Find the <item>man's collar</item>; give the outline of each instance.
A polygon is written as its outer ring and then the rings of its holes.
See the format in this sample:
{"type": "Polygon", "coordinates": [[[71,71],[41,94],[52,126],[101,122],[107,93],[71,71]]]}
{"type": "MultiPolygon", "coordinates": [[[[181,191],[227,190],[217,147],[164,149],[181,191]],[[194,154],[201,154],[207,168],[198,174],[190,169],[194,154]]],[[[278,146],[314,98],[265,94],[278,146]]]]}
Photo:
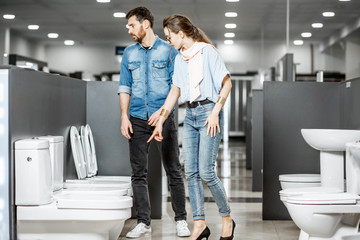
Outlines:
{"type": "MultiPolygon", "coordinates": [[[[152,46],[151,46],[147,49],[149,50],[153,48],[156,49],[159,41],[161,40],[159,39],[158,35],[155,35],[156,38],[155,41],[152,46]]],[[[143,47],[141,43],[138,42],[138,44],[137,42],[139,50],[142,48],[145,49],[145,47],[143,47]]]]}

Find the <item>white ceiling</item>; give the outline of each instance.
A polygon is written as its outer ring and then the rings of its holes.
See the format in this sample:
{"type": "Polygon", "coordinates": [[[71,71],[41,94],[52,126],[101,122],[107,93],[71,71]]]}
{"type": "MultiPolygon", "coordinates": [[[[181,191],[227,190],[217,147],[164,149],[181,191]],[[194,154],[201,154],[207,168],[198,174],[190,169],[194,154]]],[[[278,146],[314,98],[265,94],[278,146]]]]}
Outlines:
{"type": "MultiPolygon", "coordinates": [[[[146,6],[152,11],[155,17],[155,32],[163,38],[162,25],[162,19],[170,14],[177,13],[187,15],[198,26],[204,30],[213,42],[225,40],[224,33],[229,31],[224,28],[225,23],[237,23],[237,28],[233,31],[236,35],[235,40],[257,40],[263,38],[267,40],[277,40],[286,39],[286,0],[241,0],[237,3],[228,3],[223,0],[113,0],[109,3],[98,3],[94,0],[0,0],[0,27],[8,27],[13,31],[27,38],[46,44],[63,44],[64,39],[71,39],[79,43],[108,43],[131,42],[131,37],[127,34],[126,19],[113,18],[113,12],[126,12],[137,6],[146,6]],[[238,13],[238,18],[225,18],[224,13],[228,11],[234,11],[238,13]],[[48,32],[57,32],[61,36],[57,39],[47,39],[48,32]],[[12,20],[3,20],[2,15],[7,13],[15,14],[16,18],[12,20]],[[26,28],[30,24],[36,24],[40,26],[39,30],[31,31],[26,28]]],[[[360,16],[360,0],[353,0],[349,2],[340,2],[336,0],[290,0],[290,40],[301,39],[300,33],[306,31],[312,32],[313,37],[305,41],[324,42],[345,27],[353,24],[360,16]],[[311,22],[322,22],[325,26],[321,29],[311,29],[311,22]],[[335,17],[331,18],[322,17],[322,11],[335,11],[335,17]]]]}

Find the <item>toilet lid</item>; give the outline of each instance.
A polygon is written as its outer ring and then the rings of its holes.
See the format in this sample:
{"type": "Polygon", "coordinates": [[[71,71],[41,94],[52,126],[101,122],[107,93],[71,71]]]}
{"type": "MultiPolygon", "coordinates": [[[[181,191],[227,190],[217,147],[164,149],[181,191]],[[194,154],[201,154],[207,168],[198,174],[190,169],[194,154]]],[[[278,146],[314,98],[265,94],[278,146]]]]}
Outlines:
{"type": "Polygon", "coordinates": [[[312,193],[314,194],[309,194],[297,195],[289,197],[287,200],[288,203],[298,204],[309,205],[316,205],[335,204],[333,205],[340,204],[356,204],[358,199],[360,199],[359,195],[348,193],[324,193],[320,194],[312,193]]]}
{"type": "Polygon", "coordinates": [[[81,126],[80,129],[81,140],[84,157],[86,164],[87,177],[92,176],[91,163],[91,151],[90,151],[88,138],[86,137],[85,130],[85,126],[81,126]]]}
{"type": "Polygon", "coordinates": [[[321,182],[321,175],[319,174],[283,174],[278,176],[280,181],[291,182],[321,182]]]}
{"type": "Polygon", "coordinates": [[[70,127],[70,139],[72,151],[72,153],[77,174],[79,179],[84,179],[87,175],[86,169],[86,165],[82,148],[81,139],[81,138],[75,126],[70,127]]]}
{"type": "Polygon", "coordinates": [[[100,195],[93,195],[92,194],[90,198],[87,194],[79,195],[74,196],[70,194],[63,194],[57,198],[57,208],[60,209],[120,209],[131,208],[133,201],[131,197],[127,196],[122,196],[100,195]]]}
{"type": "Polygon", "coordinates": [[[279,192],[280,196],[290,197],[291,196],[305,194],[313,194],[320,193],[318,194],[335,193],[342,193],[343,191],[337,188],[318,187],[312,187],[308,188],[290,188],[282,190],[279,192]]]}
{"type": "Polygon", "coordinates": [[[85,137],[88,141],[86,142],[88,142],[87,147],[89,148],[88,152],[89,151],[91,156],[89,160],[90,162],[90,175],[87,177],[91,177],[96,175],[98,170],[96,154],[94,141],[92,131],[88,123],[85,127],[85,137]]]}

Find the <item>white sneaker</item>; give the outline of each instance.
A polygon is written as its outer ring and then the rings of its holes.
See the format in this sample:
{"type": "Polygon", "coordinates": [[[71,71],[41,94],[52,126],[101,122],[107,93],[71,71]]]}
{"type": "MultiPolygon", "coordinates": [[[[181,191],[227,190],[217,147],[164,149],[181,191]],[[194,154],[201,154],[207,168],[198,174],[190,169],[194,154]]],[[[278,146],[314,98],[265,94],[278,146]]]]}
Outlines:
{"type": "Polygon", "coordinates": [[[125,235],[127,236],[125,237],[130,238],[138,238],[145,234],[151,233],[151,227],[146,225],[147,224],[142,223],[138,223],[136,227],[125,235]]]}
{"type": "Polygon", "coordinates": [[[176,222],[176,228],[177,236],[182,237],[187,237],[191,235],[190,231],[187,226],[188,226],[187,222],[185,220],[181,220],[176,222]]]}

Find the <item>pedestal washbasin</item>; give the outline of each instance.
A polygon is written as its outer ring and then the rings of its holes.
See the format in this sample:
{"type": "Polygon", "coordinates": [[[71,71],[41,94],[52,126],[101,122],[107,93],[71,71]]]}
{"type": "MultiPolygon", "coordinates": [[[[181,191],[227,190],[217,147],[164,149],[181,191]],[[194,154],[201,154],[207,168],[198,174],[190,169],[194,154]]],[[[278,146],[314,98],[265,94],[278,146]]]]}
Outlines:
{"type": "Polygon", "coordinates": [[[320,151],[320,162],[321,184],[324,187],[336,187],[344,191],[344,152],[346,147],[346,143],[355,141],[360,140],[360,130],[334,129],[301,129],[301,132],[304,139],[308,144],[315,149],[320,151]]]}

